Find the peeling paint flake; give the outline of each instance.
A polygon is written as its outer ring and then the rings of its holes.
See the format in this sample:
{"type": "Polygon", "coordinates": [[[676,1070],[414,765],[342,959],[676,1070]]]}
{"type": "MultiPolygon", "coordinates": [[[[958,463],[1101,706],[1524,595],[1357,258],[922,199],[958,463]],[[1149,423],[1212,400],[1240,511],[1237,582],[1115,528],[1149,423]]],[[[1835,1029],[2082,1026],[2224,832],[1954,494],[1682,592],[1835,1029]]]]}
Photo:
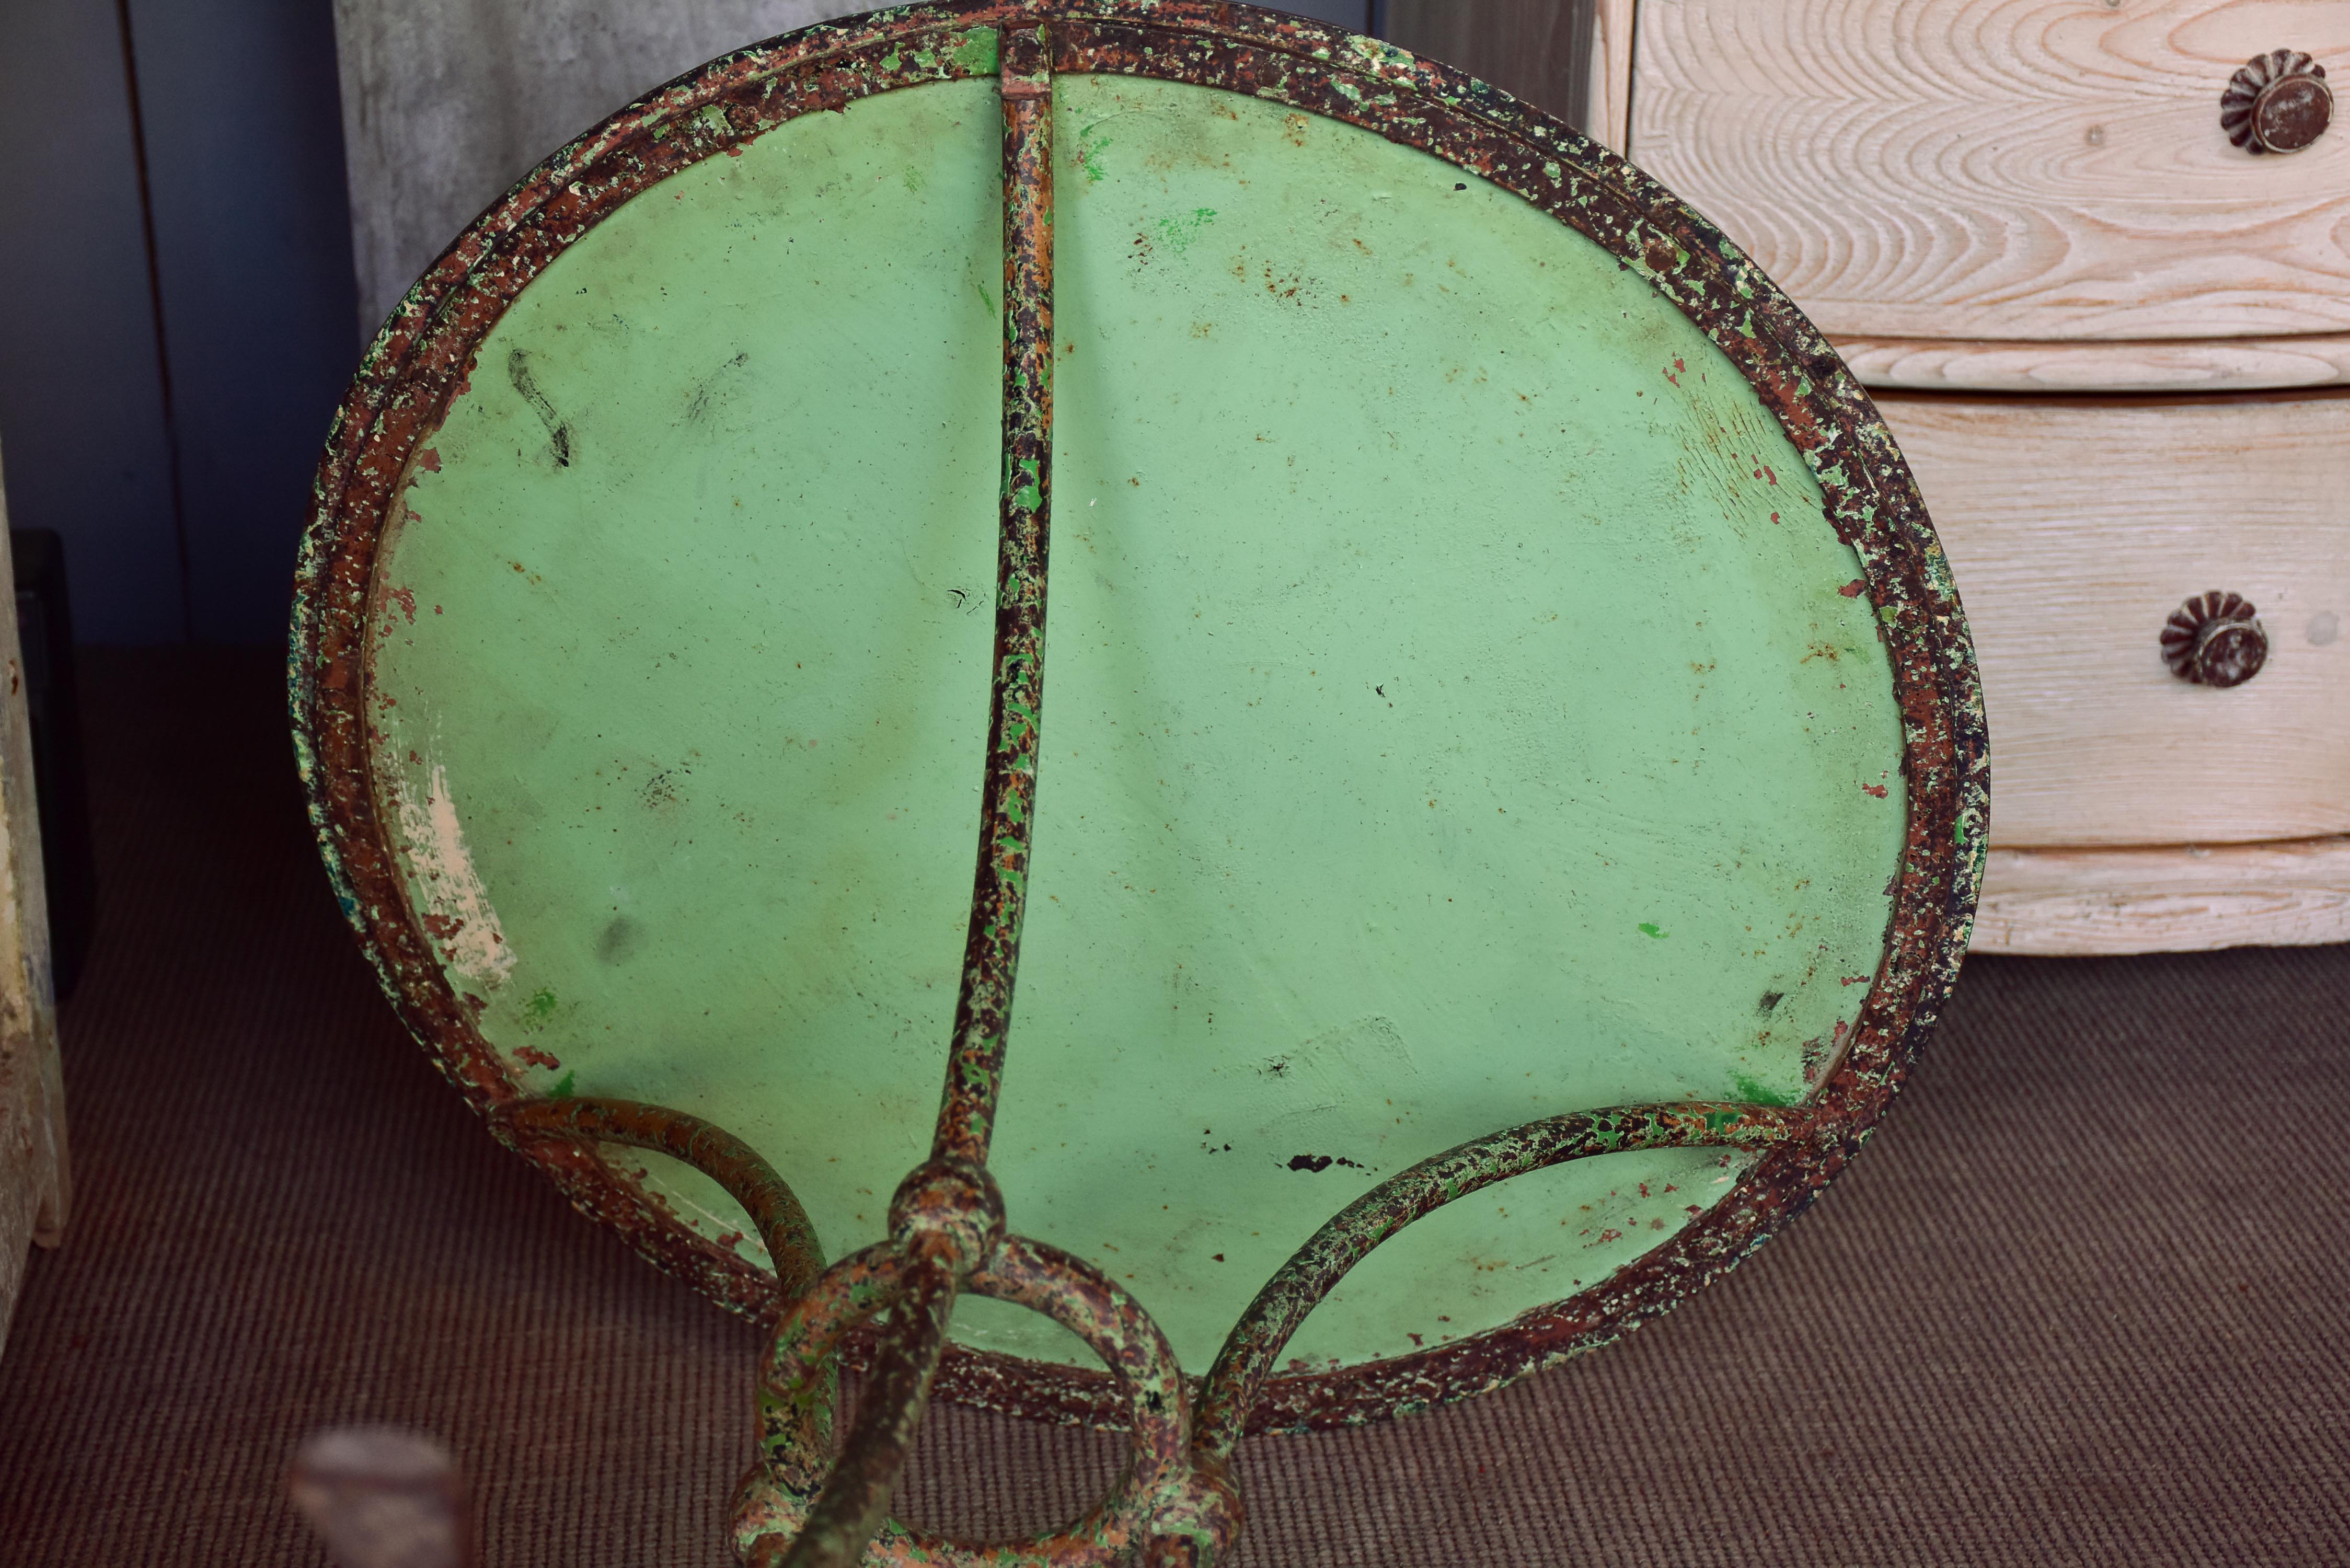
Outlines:
{"type": "Polygon", "coordinates": [[[420,798],[412,779],[403,776],[395,786],[396,810],[423,923],[435,936],[445,961],[457,974],[492,992],[504,984],[517,962],[504,938],[469,851],[448,784],[445,767],[436,763],[432,767],[429,786],[420,798]]]}

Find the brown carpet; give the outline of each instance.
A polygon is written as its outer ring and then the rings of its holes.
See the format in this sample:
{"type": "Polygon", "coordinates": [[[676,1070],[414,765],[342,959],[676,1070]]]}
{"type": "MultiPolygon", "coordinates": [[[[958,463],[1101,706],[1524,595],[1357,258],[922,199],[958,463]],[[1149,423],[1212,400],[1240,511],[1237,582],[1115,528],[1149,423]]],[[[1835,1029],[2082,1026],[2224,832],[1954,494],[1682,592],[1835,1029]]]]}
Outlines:
{"type": "MultiPolygon", "coordinates": [[[[1257,1442],[1244,1450],[1251,1565],[2350,1563],[2350,949],[2093,961],[1977,961],[1927,1063],[1866,1158],[1804,1220],[1723,1283],[1624,1344],[1470,1406],[1376,1429],[1257,1442]]],[[[332,905],[299,815],[270,659],[181,653],[91,658],[84,679],[104,887],[98,949],[64,1023],[78,1206],[66,1249],[36,1258],[0,1369],[0,1562],[26,1566],[323,1564],[279,1485],[292,1446],[322,1424],[390,1420],[432,1430],[453,1447],[481,1494],[490,1565],[723,1565],[723,1502],[745,1459],[753,1332],[639,1262],[490,1140],[396,1025],[332,905]]],[[[1116,1439],[943,1409],[907,1489],[905,1512],[929,1524],[1001,1531],[1074,1513],[1116,1463],[1116,1439]]]]}

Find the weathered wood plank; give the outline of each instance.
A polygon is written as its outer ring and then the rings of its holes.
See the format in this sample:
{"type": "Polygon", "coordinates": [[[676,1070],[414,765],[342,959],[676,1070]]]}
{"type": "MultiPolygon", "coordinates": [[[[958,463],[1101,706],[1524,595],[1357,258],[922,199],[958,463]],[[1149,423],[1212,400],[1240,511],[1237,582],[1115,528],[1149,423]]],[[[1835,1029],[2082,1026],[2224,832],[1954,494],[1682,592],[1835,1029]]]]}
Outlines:
{"type": "Polygon", "coordinates": [[[699,0],[691,5],[608,5],[587,0],[484,5],[478,0],[336,0],[335,9],[361,331],[371,335],[411,283],[481,209],[565,142],[632,99],[719,54],[832,16],[869,8],[836,0],[699,0]]]}
{"type": "MultiPolygon", "coordinates": [[[[70,1196],[61,1071],[50,977],[47,925],[26,701],[13,595],[0,595],[0,671],[5,671],[5,689],[0,691],[0,1347],[4,1345],[30,1245],[57,1246],[61,1239],[70,1196]]],[[[11,576],[4,488],[0,484],[0,582],[11,576]]]]}
{"type": "Polygon", "coordinates": [[[2259,845],[2094,851],[1994,850],[1991,853],[1971,946],[1975,951],[2059,955],[2205,950],[2243,945],[2313,945],[2350,940],[2350,837],[2259,845]]]}
{"type": "Polygon", "coordinates": [[[2054,392],[2095,391],[2207,392],[2240,389],[2311,387],[2350,382],[2350,334],[2328,334],[2265,338],[2151,340],[2056,343],[1836,337],[1831,339],[1856,376],[1871,387],[1935,390],[2054,392]]]}
{"type": "Polygon", "coordinates": [[[1585,130],[1613,151],[1625,154],[1630,133],[1630,103],[1634,79],[1634,44],[1636,34],[1636,0],[1595,0],[1591,35],[1591,47],[1585,130]]]}
{"type": "Polygon", "coordinates": [[[1637,16],[1630,157],[1720,223],[1830,333],[1859,337],[2002,339],[2207,337],[2350,330],[2350,135],[2341,127],[2293,156],[2255,156],[2231,146],[2219,125],[2219,99],[2235,68],[2255,53],[2292,47],[2340,66],[2350,59],[2350,5],[2327,0],[2133,0],[2126,7],[2064,0],[1642,0],[1637,16]]]}
{"type": "Polygon", "coordinates": [[[1916,473],[1953,564],[1981,659],[1993,746],[1993,843],[2002,846],[2234,842],[2350,832],[2350,397],[2329,392],[2298,400],[1996,400],[1895,393],[1877,400],[1916,473]],[[2167,616],[2190,595],[2215,588],[2242,593],[2257,605],[2272,646],[2267,668],[2243,687],[2217,691],[2172,677],[2158,652],[2167,616]]]}

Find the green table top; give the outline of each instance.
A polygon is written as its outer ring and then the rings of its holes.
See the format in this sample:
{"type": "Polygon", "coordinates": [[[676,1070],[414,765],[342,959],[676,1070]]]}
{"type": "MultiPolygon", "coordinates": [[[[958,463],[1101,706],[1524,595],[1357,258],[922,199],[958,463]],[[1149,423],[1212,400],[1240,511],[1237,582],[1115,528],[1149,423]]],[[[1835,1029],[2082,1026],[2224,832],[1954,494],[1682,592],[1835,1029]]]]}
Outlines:
{"type": "MultiPolygon", "coordinates": [[[[1017,1230],[1089,1259],[1141,1299],[1196,1373],[1264,1279],[1333,1212],[1378,1181],[1465,1139],[1562,1110],[1674,1099],[1803,1103],[1841,1061],[1885,957],[1912,827],[1902,695],[1869,565],[1831,522],[1823,473],[1715,336],[1604,244],[1456,161],[1276,99],[1141,75],[1058,78],[1054,562],[1035,867],[993,1165],[1017,1230]]],[[[367,826],[406,906],[360,912],[418,932],[442,989],[477,1048],[476,1095],[628,1096],[696,1113],[744,1137],[793,1184],[832,1257],[879,1239],[891,1188],[927,1149],[958,977],[977,822],[994,583],[1000,190],[996,87],[985,74],[910,84],[773,125],[650,182],[547,256],[471,342],[442,401],[411,431],[361,561],[367,826]]],[[[1461,1340],[1597,1287],[1742,1191],[1756,1156],[1669,1148],[1555,1167],[1436,1212],[1357,1267],[1292,1342],[1293,1368],[1347,1367],[1461,1340]]],[[[659,1155],[613,1152],[652,1220],[764,1264],[739,1212],[708,1179],[659,1155]]],[[[953,1324],[963,1343],[1047,1363],[1091,1359],[1045,1318],[965,1298],[953,1324]]],[[[297,645],[296,702],[317,703],[317,669],[297,645]]],[[[1970,901],[1971,858],[1929,892],[1970,901]]]]}

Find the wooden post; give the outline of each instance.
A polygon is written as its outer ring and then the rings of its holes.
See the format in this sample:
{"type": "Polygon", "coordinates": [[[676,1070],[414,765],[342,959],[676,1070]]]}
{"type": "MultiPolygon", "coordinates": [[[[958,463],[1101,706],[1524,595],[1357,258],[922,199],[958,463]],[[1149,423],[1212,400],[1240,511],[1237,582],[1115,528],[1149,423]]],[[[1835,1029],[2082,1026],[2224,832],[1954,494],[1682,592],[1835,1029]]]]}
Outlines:
{"type": "Polygon", "coordinates": [[[1630,103],[1633,77],[1636,0],[1594,0],[1587,57],[1588,84],[1585,119],[1578,122],[1586,133],[1617,153],[1629,157],[1630,103]]]}
{"type": "MultiPolygon", "coordinates": [[[[63,1092],[51,979],[49,943],[27,704],[13,592],[0,596],[0,1347],[21,1288],[28,1244],[59,1245],[69,1201],[63,1092]]],[[[5,475],[0,473],[0,582],[13,582],[5,515],[5,475]]]]}

